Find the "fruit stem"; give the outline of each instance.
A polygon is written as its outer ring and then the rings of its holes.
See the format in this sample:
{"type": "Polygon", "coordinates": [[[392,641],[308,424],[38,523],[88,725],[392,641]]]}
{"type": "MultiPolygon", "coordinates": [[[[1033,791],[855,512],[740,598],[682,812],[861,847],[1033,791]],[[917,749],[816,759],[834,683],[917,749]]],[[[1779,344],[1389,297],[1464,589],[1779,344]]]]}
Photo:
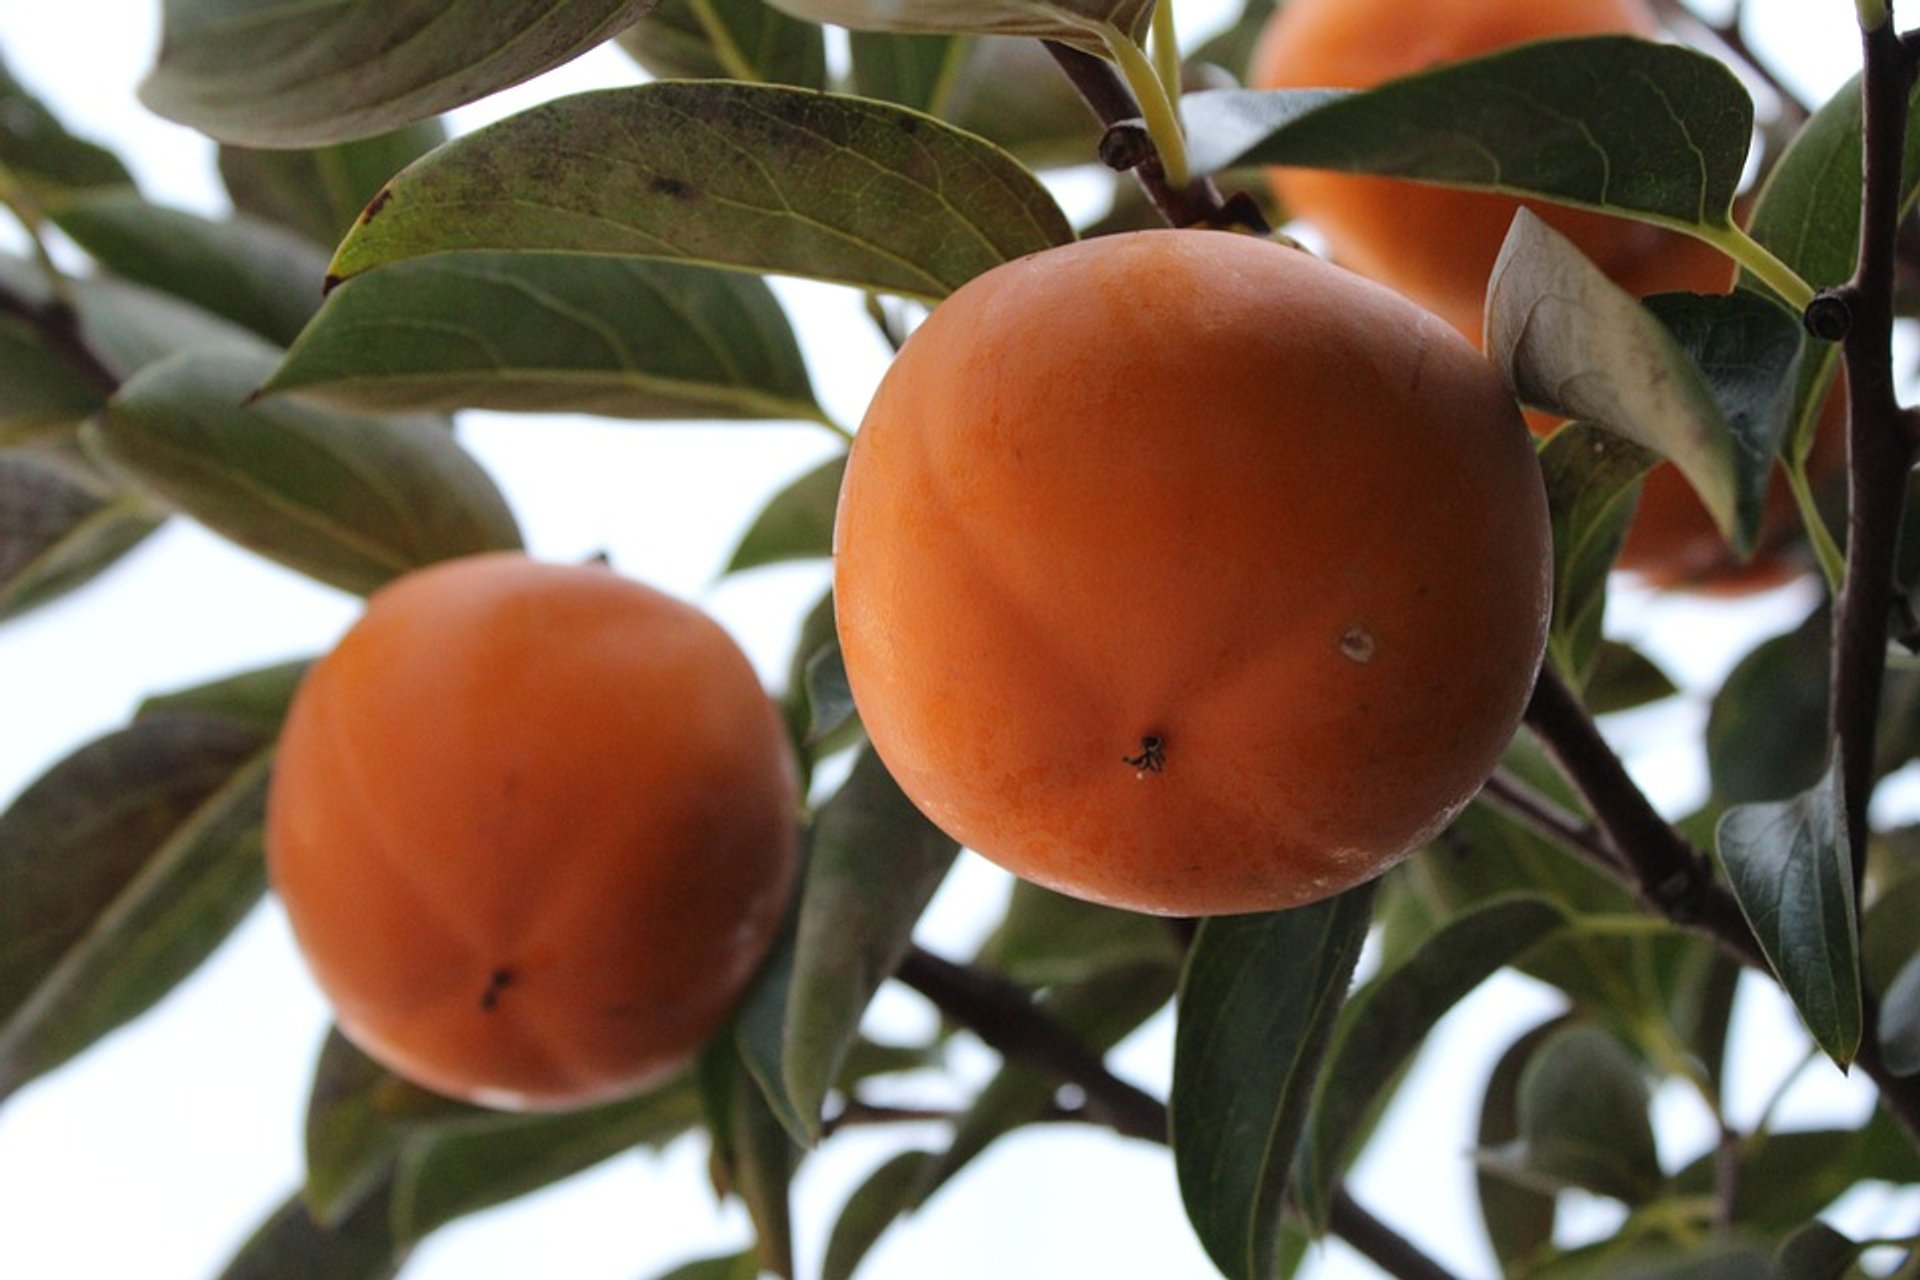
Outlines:
{"type": "Polygon", "coordinates": [[[1109,24],[1103,24],[1100,35],[1139,104],[1147,131],[1154,144],[1168,184],[1176,189],[1183,189],[1190,183],[1190,172],[1182,129],[1176,107],[1154,64],[1138,43],[1109,24]]]}
{"type": "Polygon", "coordinates": [[[1863,32],[1873,32],[1890,24],[1892,20],[1891,0],[1855,0],[1859,23],[1863,32]]]}

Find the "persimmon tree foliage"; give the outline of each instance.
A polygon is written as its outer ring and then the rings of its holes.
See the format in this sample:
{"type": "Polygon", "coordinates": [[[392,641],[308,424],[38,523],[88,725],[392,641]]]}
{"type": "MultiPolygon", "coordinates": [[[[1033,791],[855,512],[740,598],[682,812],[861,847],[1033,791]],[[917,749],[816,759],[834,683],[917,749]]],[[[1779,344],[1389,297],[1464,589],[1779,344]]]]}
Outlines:
{"type": "MultiPolygon", "coordinates": [[[[749,1209],[756,1245],[676,1275],[795,1274],[789,1183],[810,1152],[849,1125],[916,1124],[806,1253],[849,1277],[881,1234],[1016,1128],[1075,1121],[1167,1147],[1198,1244],[1234,1280],[1293,1274],[1315,1238],[1337,1234],[1399,1278],[1450,1275],[1344,1181],[1434,1025],[1491,975],[1511,967],[1561,993],[1561,1011],[1507,1045],[1487,1079],[1459,1079],[1453,1105],[1478,1116],[1477,1187],[1490,1250],[1511,1277],[1834,1277],[1915,1269],[1910,1240],[1851,1240],[1819,1215],[1861,1183],[1920,1181],[1920,872],[1913,830],[1869,821],[1876,785],[1920,756],[1908,481],[1920,422],[1902,403],[1892,336],[1914,306],[1905,224],[1920,181],[1908,119],[1920,56],[1887,0],[1826,4],[1818,20],[1858,24],[1863,72],[1826,103],[1800,103],[1740,36],[1668,0],[1629,31],[1553,38],[1444,61],[1370,87],[1244,88],[1274,3],[1252,0],[1220,34],[1182,46],[1172,0],[348,0],[289,8],[250,0],[164,0],[164,41],[141,93],[149,108],[214,137],[233,214],[213,221],[148,201],[112,151],[74,135],[0,69],[0,196],[33,250],[0,258],[0,619],[80,590],[168,519],[190,519],[301,574],[361,594],[438,561],[520,547],[516,515],[450,426],[460,409],[587,412],[610,420],[771,419],[852,435],[824,411],[768,274],[820,280],[865,294],[874,325],[897,345],[939,300],[997,266],[1091,237],[1171,225],[1263,236],[1288,222],[1261,170],[1331,171],[1513,197],[1473,338],[1537,424],[1555,567],[1546,662],[1500,767],[1430,847],[1362,886],[1285,911],[1169,921],[1017,885],[977,955],[939,955],[915,943],[915,925],[959,853],[867,750],[825,599],[800,628],[780,706],[805,778],[804,865],[774,952],[696,1062],[645,1094],[554,1116],[490,1112],[403,1082],[336,1035],[312,1077],[306,1185],[240,1250],[229,1276],[391,1277],[428,1232],[623,1150],[705,1132],[719,1187],[749,1209]],[[1796,629],[1756,641],[1714,696],[1703,734],[1712,793],[1678,821],[1656,810],[1609,742],[1605,716],[1674,696],[1671,680],[1607,628],[1608,580],[1648,471],[1671,463],[1738,564],[1758,547],[1820,598],[1796,629]],[[1859,1125],[1791,1131],[1730,1114],[1723,1097],[1736,996],[1768,983],[1785,993],[1806,1034],[1739,1066],[1785,1085],[1803,1066],[1864,1076],[1880,1103],[1859,1125]],[[1599,219],[1722,255],[1733,291],[1644,293],[1554,229],[1599,219]],[[556,99],[454,138],[438,116],[612,40],[633,57],[633,86],[556,99]],[[972,1035],[1002,1055],[1001,1071],[949,1112],[878,1104],[940,1073],[945,1036],[972,1035]],[[1170,1097],[1154,1097],[1108,1070],[1105,1053],[1172,1002],[1177,1022],[1170,1097]],[[863,1036],[868,1002],[890,982],[930,1000],[944,1030],[927,1044],[863,1036]],[[1685,1093],[1720,1137],[1696,1152],[1658,1148],[1649,1103],[1658,1088],[1685,1093]],[[1832,396],[1844,396],[1845,496],[1825,502],[1815,428],[1832,396]],[[1573,1241],[1555,1227],[1576,1192],[1625,1206],[1617,1232],[1573,1241]],[[1109,207],[1074,222],[1047,180],[1069,166],[1109,183],[1109,207]]],[[[140,1014],[203,962],[266,890],[261,834],[277,733],[305,663],[154,694],[125,727],[53,763],[0,813],[0,1103],[140,1014]]],[[[744,535],[731,570],[830,554],[840,459],[794,479],[744,535]]],[[[1114,510],[1111,553],[1166,535],[1114,510]]],[[[1178,743],[1150,736],[1126,766],[1177,768],[1178,743]]],[[[1401,5],[1405,23],[1445,23],[1473,1],[1401,5]]]]}

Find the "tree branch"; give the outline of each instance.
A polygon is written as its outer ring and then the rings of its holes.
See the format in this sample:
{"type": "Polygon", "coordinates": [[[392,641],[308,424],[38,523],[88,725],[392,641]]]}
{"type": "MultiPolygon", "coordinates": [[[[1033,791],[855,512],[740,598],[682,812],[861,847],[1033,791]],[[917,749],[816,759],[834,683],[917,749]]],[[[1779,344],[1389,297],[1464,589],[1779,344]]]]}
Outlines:
{"type": "Polygon", "coordinates": [[[1131,170],[1147,196],[1172,226],[1245,227],[1264,235],[1271,230],[1254,202],[1243,193],[1224,199],[1211,179],[1200,178],[1179,189],[1171,186],[1141,124],[1141,110],[1114,67],[1096,56],[1058,42],[1045,41],[1045,47],[1108,132],[1101,145],[1101,159],[1112,167],[1131,170]]]}
{"type": "MultiPolygon", "coordinates": [[[[1168,1142],[1167,1108],[1159,1099],[1117,1077],[1073,1035],[1034,1004],[1024,989],[989,971],[954,963],[916,946],[910,949],[895,976],[932,1002],[948,1019],[968,1029],[1007,1059],[1036,1066],[1081,1089],[1087,1099],[1087,1112],[1123,1135],[1163,1144],[1168,1142]]],[[[1330,1217],[1331,1230],[1397,1280],[1457,1280],[1454,1276],[1366,1210],[1343,1186],[1335,1190],[1330,1217]]]]}
{"type": "Polygon", "coordinates": [[[1839,755],[1847,828],[1857,889],[1863,877],[1869,832],[1867,812],[1874,777],[1873,754],[1889,630],[1896,594],[1896,550],[1908,472],[1914,460],[1913,422],[1897,401],[1892,360],[1893,297],[1908,97],[1914,82],[1914,56],[1889,23],[1863,31],[1863,188],[1859,256],[1853,279],[1825,296],[1842,304],[1847,322],[1841,349],[1849,393],[1849,497],[1847,570],[1834,614],[1830,730],[1839,755]]]}

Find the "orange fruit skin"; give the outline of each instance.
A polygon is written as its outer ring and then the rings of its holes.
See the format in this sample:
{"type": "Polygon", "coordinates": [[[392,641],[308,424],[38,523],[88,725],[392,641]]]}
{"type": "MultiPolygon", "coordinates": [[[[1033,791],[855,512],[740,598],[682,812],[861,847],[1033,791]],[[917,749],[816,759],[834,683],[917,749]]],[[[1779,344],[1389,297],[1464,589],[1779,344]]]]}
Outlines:
{"type": "Polygon", "coordinates": [[[871,742],[908,795],[946,832],[1022,877],[1086,899],[1149,913],[1203,915],[1274,909],[1321,898],[1373,876],[1432,837],[1476,792],[1513,733],[1540,662],[1549,604],[1550,538],[1538,464],[1512,399],[1485,360],[1442,322],[1388,290],[1290,247],[1229,233],[1188,229],[1099,237],[1008,263],[971,281],[936,307],[885,375],[852,448],[836,522],[835,600],[844,665],[871,742]]]}
{"type": "MultiPolygon", "coordinates": [[[[1336,261],[1408,295],[1478,342],[1487,280],[1517,208],[1523,203],[1567,236],[1610,275],[1649,251],[1658,233],[1642,224],[1559,206],[1388,178],[1293,168],[1270,169],[1270,180],[1283,207],[1321,230],[1336,261]]],[[[1249,69],[1248,82],[1255,88],[1367,88],[1441,64],[1486,54],[1531,40],[1598,34],[1653,35],[1658,26],[1644,0],[1288,0],[1268,23],[1249,69]]]]}
{"type": "Polygon", "coordinates": [[[549,565],[504,552],[451,561],[405,576],[371,597],[363,617],[305,678],[283,730],[268,802],[267,868],[307,961],[349,1039],[396,1073],[451,1097],[519,1110],[576,1107],[641,1090],[686,1064],[729,1012],[778,930],[796,865],[796,774],[781,723],[746,659],[718,625],[694,608],[598,567],[549,565]]]}

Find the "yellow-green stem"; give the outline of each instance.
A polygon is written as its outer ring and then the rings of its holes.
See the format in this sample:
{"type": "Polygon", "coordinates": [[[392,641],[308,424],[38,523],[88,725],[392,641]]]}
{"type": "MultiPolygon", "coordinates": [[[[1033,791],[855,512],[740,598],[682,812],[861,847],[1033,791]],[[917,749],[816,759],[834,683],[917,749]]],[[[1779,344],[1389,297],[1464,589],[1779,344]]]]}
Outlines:
{"type": "Polygon", "coordinates": [[[1184,139],[1175,104],[1168,96],[1153,63],[1138,43],[1109,24],[1102,29],[1102,37],[1141,109],[1147,131],[1154,144],[1168,185],[1175,190],[1185,189],[1190,180],[1184,139]]]}
{"type": "Polygon", "coordinates": [[[1837,596],[1844,578],[1845,568],[1844,555],[1828,528],[1817,505],[1803,461],[1787,460],[1784,464],[1785,475],[1796,504],[1802,524],[1806,531],[1830,593],[1837,596]]]}
{"type": "Polygon", "coordinates": [[[1861,28],[1865,31],[1875,31],[1893,21],[1890,0],[1856,0],[1856,7],[1861,28]]]}
{"type": "Polygon", "coordinates": [[[1690,229],[1692,233],[1720,250],[1772,289],[1796,314],[1804,311],[1814,297],[1814,289],[1790,267],[1741,228],[1730,226],[1705,231],[1690,229]]]}

